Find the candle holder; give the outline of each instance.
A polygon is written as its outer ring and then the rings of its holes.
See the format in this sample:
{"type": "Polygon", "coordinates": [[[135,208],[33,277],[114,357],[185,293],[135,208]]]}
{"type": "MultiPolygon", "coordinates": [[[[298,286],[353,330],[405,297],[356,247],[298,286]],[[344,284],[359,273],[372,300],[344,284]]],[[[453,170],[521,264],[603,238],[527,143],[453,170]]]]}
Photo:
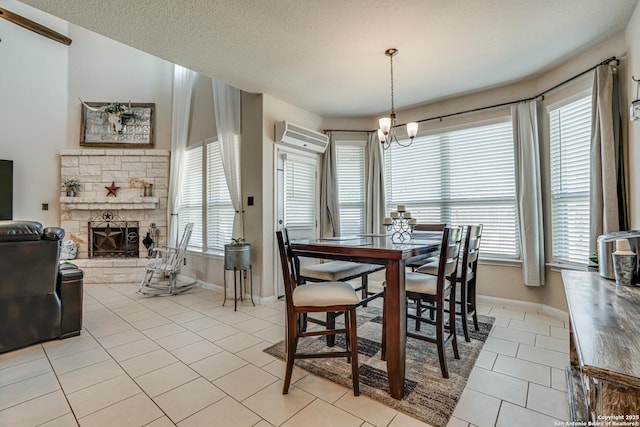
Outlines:
{"type": "Polygon", "coordinates": [[[416,220],[411,217],[411,213],[405,211],[403,205],[399,205],[397,211],[391,211],[391,217],[384,218],[383,223],[387,231],[393,231],[392,236],[392,240],[398,240],[402,241],[411,239],[415,226],[416,220]]]}

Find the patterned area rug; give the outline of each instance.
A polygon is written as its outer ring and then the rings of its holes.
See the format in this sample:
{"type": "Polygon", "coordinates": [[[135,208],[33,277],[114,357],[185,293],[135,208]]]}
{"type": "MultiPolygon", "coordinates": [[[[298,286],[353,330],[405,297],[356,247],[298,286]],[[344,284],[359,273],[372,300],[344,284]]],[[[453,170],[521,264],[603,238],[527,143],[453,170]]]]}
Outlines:
{"type": "MultiPolygon", "coordinates": [[[[447,360],[450,379],[442,378],[435,344],[411,338],[407,338],[406,358],[405,398],[400,401],[390,398],[387,377],[386,362],[380,360],[382,317],[382,311],[379,307],[358,308],[358,337],[360,388],[361,393],[434,426],[446,426],[464,388],[471,371],[494,322],[494,317],[478,316],[480,331],[470,330],[471,343],[465,342],[461,328],[458,321],[458,345],[461,359],[455,359],[450,345],[447,345],[447,360]]],[[[309,359],[296,361],[296,366],[345,386],[351,388],[351,368],[344,358],[328,359],[309,359]]],[[[311,337],[299,340],[298,349],[307,352],[327,350],[324,337],[311,337]]],[[[281,341],[263,351],[284,360],[285,356],[285,342],[281,341]]],[[[344,348],[344,335],[336,337],[336,347],[344,348]]],[[[421,327],[422,333],[429,333],[433,331],[432,326],[423,323],[421,327]]],[[[409,320],[408,330],[415,331],[415,322],[409,320]]]]}

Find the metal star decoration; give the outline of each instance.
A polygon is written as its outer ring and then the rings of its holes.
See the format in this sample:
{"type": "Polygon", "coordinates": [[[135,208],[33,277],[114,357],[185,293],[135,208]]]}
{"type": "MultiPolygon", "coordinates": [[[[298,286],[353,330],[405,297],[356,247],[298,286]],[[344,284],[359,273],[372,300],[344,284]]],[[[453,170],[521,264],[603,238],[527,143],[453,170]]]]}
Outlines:
{"type": "Polygon", "coordinates": [[[97,246],[98,249],[105,249],[105,246],[109,246],[109,248],[114,250],[118,248],[118,244],[115,239],[123,234],[121,230],[112,230],[109,224],[103,231],[94,231],[95,234],[101,237],[101,241],[97,246]]]}
{"type": "Polygon", "coordinates": [[[113,180],[111,186],[106,187],[106,186],[103,188],[107,189],[107,193],[106,195],[107,197],[111,195],[114,195],[112,196],[116,197],[116,191],[121,188],[117,186],[116,186],[114,181],[113,180]]]}

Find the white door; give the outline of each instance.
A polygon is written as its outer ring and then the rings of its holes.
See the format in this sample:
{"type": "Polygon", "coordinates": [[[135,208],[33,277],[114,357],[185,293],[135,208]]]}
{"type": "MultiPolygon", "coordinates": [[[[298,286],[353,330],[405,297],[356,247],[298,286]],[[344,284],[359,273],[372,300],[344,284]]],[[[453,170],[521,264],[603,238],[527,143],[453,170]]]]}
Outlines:
{"type": "MultiPolygon", "coordinates": [[[[277,164],[276,185],[276,231],[286,227],[292,240],[297,239],[314,238],[318,237],[318,207],[319,203],[318,160],[318,155],[282,147],[276,147],[277,164]]],[[[278,256],[276,256],[277,286],[276,296],[280,297],[284,295],[281,266],[278,256]]]]}

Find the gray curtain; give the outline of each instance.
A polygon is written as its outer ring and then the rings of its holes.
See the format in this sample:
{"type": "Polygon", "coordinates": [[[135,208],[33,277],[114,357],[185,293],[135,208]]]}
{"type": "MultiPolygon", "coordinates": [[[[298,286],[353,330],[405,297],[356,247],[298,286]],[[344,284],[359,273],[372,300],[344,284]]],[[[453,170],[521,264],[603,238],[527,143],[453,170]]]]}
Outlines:
{"type": "Polygon", "coordinates": [[[621,121],[619,87],[617,76],[614,67],[610,65],[601,65],[596,68],[593,87],[592,104],[592,120],[590,166],[591,170],[590,203],[590,254],[597,254],[597,239],[599,235],[621,230],[626,230],[628,226],[628,216],[625,181],[625,162],[621,137],[621,121]]]}
{"type": "Polygon", "coordinates": [[[337,170],[336,166],[335,143],[335,138],[332,132],[328,132],[329,144],[322,158],[322,173],[320,187],[320,236],[324,238],[338,236],[340,235],[339,211],[338,197],[336,179],[337,170]]]}
{"type": "Polygon", "coordinates": [[[378,138],[377,131],[368,133],[367,149],[368,157],[366,187],[367,188],[366,201],[366,232],[375,234],[384,233],[382,222],[385,216],[385,198],[384,175],[384,162],[382,146],[378,138]]]}
{"type": "Polygon", "coordinates": [[[545,267],[542,199],[540,165],[540,157],[537,118],[537,103],[533,101],[519,103],[511,107],[513,126],[514,148],[516,175],[516,191],[521,250],[523,263],[523,283],[528,286],[542,286],[545,282],[545,267]]]}

